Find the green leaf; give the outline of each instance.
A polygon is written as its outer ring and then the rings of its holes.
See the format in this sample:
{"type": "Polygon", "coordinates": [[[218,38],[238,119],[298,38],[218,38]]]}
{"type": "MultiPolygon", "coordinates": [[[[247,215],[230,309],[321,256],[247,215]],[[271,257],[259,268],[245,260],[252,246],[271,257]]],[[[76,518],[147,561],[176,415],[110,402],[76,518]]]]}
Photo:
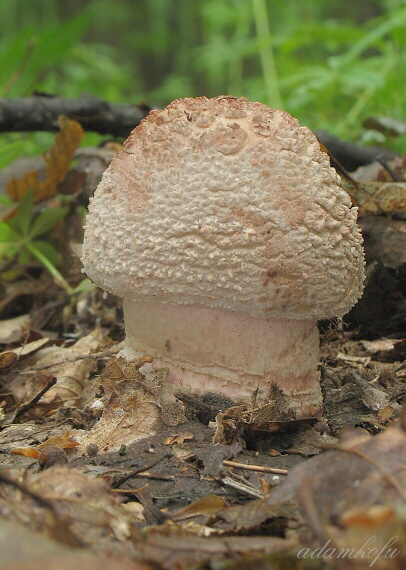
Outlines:
{"type": "Polygon", "coordinates": [[[32,242],[32,245],[50,261],[55,267],[59,265],[60,261],[59,253],[52,245],[47,242],[38,240],[32,242]]]}
{"type": "Polygon", "coordinates": [[[0,243],[0,259],[6,257],[7,259],[11,259],[17,254],[20,249],[20,245],[15,245],[14,243],[10,242],[4,242],[0,243]]]}
{"type": "Polygon", "coordinates": [[[67,212],[66,208],[58,207],[50,208],[43,211],[37,216],[32,225],[29,233],[29,237],[32,238],[41,235],[45,233],[51,229],[61,220],[66,216],[67,212]]]}
{"type": "Polygon", "coordinates": [[[11,227],[9,223],[5,222],[0,222],[0,242],[8,242],[15,243],[21,241],[22,236],[11,227]]]}
{"type": "Polygon", "coordinates": [[[70,295],[73,294],[73,290],[65,279],[61,274],[53,263],[49,260],[47,256],[43,254],[41,250],[35,246],[35,243],[28,242],[24,245],[36,259],[41,262],[44,266],[51,274],[56,282],[67,291],[70,295]]]}
{"type": "Polygon", "coordinates": [[[12,60],[5,71],[0,70],[0,76],[3,85],[22,62],[28,50],[28,58],[29,64],[19,76],[8,96],[26,94],[39,82],[39,77],[47,72],[54,65],[63,66],[63,62],[67,60],[72,49],[85,31],[91,17],[91,9],[85,9],[73,18],[41,31],[37,29],[25,30],[6,44],[2,56],[2,65],[8,63],[8,59],[12,60]]]}
{"type": "Polygon", "coordinates": [[[17,261],[18,265],[23,266],[27,265],[31,257],[29,251],[24,247],[19,253],[17,261]]]}
{"type": "Polygon", "coordinates": [[[338,56],[337,59],[341,68],[353,62],[362,55],[364,51],[373,46],[377,47],[377,45],[383,37],[394,29],[403,27],[406,22],[406,11],[403,9],[392,12],[389,18],[383,19],[381,23],[373,28],[367,33],[362,36],[361,39],[354,43],[348,51],[342,55],[338,56]]]}
{"type": "MultiPolygon", "coordinates": [[[[35,34],[30,30],[25,30],[14,34],[5,41],[3,41],[1,46],[2,50],[2,64],[0,67],[0,82],[3,87],[18,67],[24,58],[27,51],[27,47],[35,34]]],[[[28,68],[25,73],[29,73],[28,68]]]]}
{"type": "Polygon", "coordinates": [[[0,195],[0,204],[3,205],[13,205],[13,204],[12,200],[8,198],[8,197],[1,194],[0,195]]]}
{"type": "Polygon", "coordinates": [[[84,292],[84,293],[92,291],[96,288],[96,285],[93,283],[87,278],[85,278],[74,288],[73,293],[75,294],[80,292],[84,292]]]}
{"type": "Polygon", "coordinates": [[[14,220],[15,222],[21,230],[24,236],[27,236],[28,234],[32,219],[33,209],[33,191],[30,189],[20,200],[17,207],[17,215],[14,220]]]}

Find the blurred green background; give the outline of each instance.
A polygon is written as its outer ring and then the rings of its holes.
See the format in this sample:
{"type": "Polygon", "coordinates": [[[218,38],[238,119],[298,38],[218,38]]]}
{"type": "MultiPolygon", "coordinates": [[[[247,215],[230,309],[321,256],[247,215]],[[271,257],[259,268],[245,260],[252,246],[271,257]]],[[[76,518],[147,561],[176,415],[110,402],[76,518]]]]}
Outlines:
{"type": "MultiPolygon", "coordinates": [[[[323,128],[341,137],[366,144],[379,143],[401,151],[406,142],[406,137],[391,138],[363,127],[365,118],[388,116],[400,120],[405,116],[405,74],[406,0],[54,0],[2,0],[0,26],[0,97],[26,97],[35,90],[73,98],[85,92],[113,102],[130,103],[145,103],[152,106],[163,106],[175,98],[187,96],[230,94],[249,98],[286,110],[312,129],[323,128]]],[[[54,135],[46,133],[22,134],[0,134],[0,168],[19,156],[40,152],[49,146],[54,135]]],[[[99,136],[90,133],[83,144],[98,144],[99,136]]]]}

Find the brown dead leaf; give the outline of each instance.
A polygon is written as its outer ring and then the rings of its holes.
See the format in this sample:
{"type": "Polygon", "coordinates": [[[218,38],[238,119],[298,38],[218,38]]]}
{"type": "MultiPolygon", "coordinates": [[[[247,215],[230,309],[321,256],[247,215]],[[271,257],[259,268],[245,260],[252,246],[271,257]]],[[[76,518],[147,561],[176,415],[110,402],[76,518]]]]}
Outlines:
{"type": "Polygon", "coordinates": [[[373,437],[365,430],[348,428],[340,433],[341,439],[337,444],[329,447],[330,451],[310,459],[292,470],[282,486],[274,489],[266,500],[270,504],[274,505],[298,500],[302,501],[302,491],[305,487],[305,480],[310,486],[311,499],[314,503],[312,508],[317,511],[320,522],[323,526],[337,524],[337,520],[348,512],[364,512],[376,505],[384,505],[391,508],[399,504],[399,500],[406,501],[406,472],[405,468],[406,450],[406,435],[399,421],[395,421],[383,432],[373,437]]]}
{"type": "Polygon", "coordinates": [[[50,339],[46,338],[43,338],[36,340],[17,348],[13,349],[0,353],[0,370],[5,369],[10,367],[21,357],[26,356],[35,352],[46,345],[50,339]]]}
{"type": "Polygon", "coordinates": [[[194,438],[194,434],[190,432],[181,432],[180,434],[173,436],[168,437],[165,441],[165,445],[171,445],[176,444],[182,447],[187,440],[191,440],[194,438]]]}
{"type": "Polygon", "coordinates": [[[175,512],[171,513],[172,520],[176,521],[180,521],[197,516],[204,515],[213,515],[219,511],[228,507],[227,503],[225,502],[223,498],[216,495],[208,495],[175,512]]]}
{"type": "Polygon", "coordinates": [[[0,354],[0,370],[4,370],[11,367],[16,362],[18,358],[16,354],[14,352],[8,351],[0,354]]]}
{"type": "MultiPolygon", "coordinates": [[[[44,372],[50,373],[57,378],[57,382],[41,400],[42,406],[55,402],[56,407],[62,404],[66,406],[73,406],[79,403],[87,403],[93,397],[96,387],[89,382],[89,376],[97,367],[97,357],[93,357],[100,347],[102,342],[101,332],[97,329],[77,342],[71,347],[67,348],[57,346],[44,348],[26,360],[27,370],[34,369],[40,374],[44,372]]],[[[10,384],[19,400],[27,399],[27,378],[21,375],[10,384]]],[[[33,376],[30,384],[34,385],[33,376]]]]}
{"type": "Polygon", "coordinates": [[[30,321],[30,317],[27,313],[19,316],[4,320],[0,321],[0,344],[7,344],[18,341],[22,336],[28,332],[29,328],[30,321]]]}
{"type": "Polygon", "coordinates": [[[40,451],[48,447],[52,447],[56,446],[62,449],[68,449],[76,447],[80,444],[71,437],[71,433],[69,432],[63,433],[65,434],[50,437],[45,441],[35,447],[22,447],[12,448],[9,453],[13,454],[20,455],[37,459],[40,453],[40,451]]]}
{"type": "MultiPolygon", "coordinates": [[[[160,369],[145,375],[138,370],[147,362],[151,362],[150,356],[129,362],[119,357],[107,361],[106,370],[99,382],[103,388],[104,396],[97,404],[99,408],[104,407],[102,418],[84,438],[85,444],[96,444],[103,453],[117,449],[124,445],[130,444],[155,434],[161,425],[176,425],[186,419],[183,415],[178,402],[173,398],[168,402],[161,404],[160,399],[162,382],[168,373],[168,369],[160,369]]],[[[191,437],[187,434],[183,437],[183,443],[191,437]]]]}
{"type": "Polygon", "coordinates": [[[44,200],[55,195],[59,183],[63,181],[67,173],[75,152],[84,134],[82,127],[77,121],[68,118],[64,116],[60,116],[58,120],[60,131],[55,138],[54,144],[44,156],[46,167],[46,179],[40,181],[37,170],[27,172],[19,179],[11,177],[6,187],[6,191],[9,196],[14,202],[18,202],[26,193],[29,189],[33,189],[34,193],[34,200],[39,201],[44,200]]]}
{"type": "Polygon", "coordinates": [[[139,440],[155,434],[160,424],[160,410],[154,394],[142,383],[131,380],[124,380],[119,382],[106,404],[101,419],[82,439],[82,443],[86,445],[91,443],[97,445],[100,452],[104,453],[117,450],[123,445],[127,446],[139,440]]]}
{"type": "Polygon", "coordinates": [[[118,555],[110,556],[92,552],[88,549],[75,549],[69,548],[48,538],[45,534],[31,530],[20,524],[14,524],[0,519],[0,567],[9,570],[91,570],[153,570],[149,565],[133,560],[124,560],[118,555]]]}
{"type": "Polygon", "coordinates": [[[10,454],[19,455],[32,458],[37,459],[39,455],[39,452],[37,448],[27,447],[16,447],[18,448],[14,448],[10,449],[10,454]]]}
{"type": "Polygon", "coordinates": [[[379,411],[378,416],[378,423],[382,424],[390,421],[394,408],[391,404],[387,404],[383,409],[379,411]]]}
{"type": "Polygon", "coordinates": [[[63,449],[68,449],[76,447],[79,445],[77,441],[72,436],[71,432],[67,432],[59,436],[53,436],[37,446],[37,449],[43,449],[50,446],[55,446],[59,447],[63,449]]]}
{"type": "Polygon", "coordinates": [[[261,491],[265,494],[263,495],[268,495],[271,489],[271,485],[262,477],[259,477],[258,479],[261,485],[261,491]]]}
{"type": "Polygon", "coordinates": [[[349,509],[341,516],[340,521],[343,526],[348,527],[355,527],[374,528],[390,522],[394,517],[395,514],[393,508],[387,505],[375,505],[365,509],[358,509],[360,508],[349,509]]]}
{"type": "Polygon", "coordinates": [[[385,214],[390,215],[396,212],[401,212],[406,210],[406,184],[402,182],[359,182],[357,187],[350,183],[343,181],[343,187],[356,202],[359,208],[359,216],[374,215],[380,215],[385,214]]]}
{"type": "Polygon", "coordinates": [[[108,360],[105,366],[105,371],[99,382],[103,385],[103,389],[106,396],[110,396],[114,391],[119,382],[125,380],[132,380],[143,383],[145,386],[149,386],[152,390],[153,388],[146,380],[145,376],[139,370],[146,362],[150,362],[150,357],[145,357],[132,361],[127,361],[125,358],[117,356],[108,360]]]}
{"type": "Polygon", "coordinates": [[[19,357],[27,356],[37,351],[45,346],[50,340],[49,338],[43,337],[28,343],[7,352],[13,352],[19,357]]]}
{"type": "Polygon", "coordinates": [[[51,424],[48,422],[41,423],[30,421],[25,423],[22,422],[18,424],[7,425],[0,430],[0,454],[8,454],[12,448],[24,447],[37,449],[40,444],[46,440],[58,436],[64,439],[64,434],[66,430],[66,425],[52,422],[51,424]]]}
{"type": "Polygon", "coordinates": [[[269,452],[268,452],[270,456],[275,457],[280,456],[281,454],[281,452],[277,450],[273,449],[270,449],[269,452]]]}
{"type": "MultiPolygon", "coordinates": [[[[30,488],[45,498],[54,502],[60,516],[73,522],[72,529],[76,535],[74,528],[88,528],[90,537],[94,532],[99,533],[101,528],[109,529],[118,540],[123,541],[130,536],[130,518],[121,507],[118,500],[108,489],[104,481],[90,477],[78,470],[67,466],[55,466],[41,473],[31,481],[30,488]]],[[[78,534],[84,542],[89,543],[82,532],[78,534]]]]}
{"type": "MultiPolygon", "coordinates": [[[[119,541],[125,543],[131,535],[131,517],[120,504],[120,498],[110,493],[105,482],[85,474],[78,469],[72,468],[67,465],[56,465],[37,474],[31,473],[24,474],[24,485],[32,492],[52,505],[52,509],[61,521],[66,521],[71,532],[79,539],[82,544],[105,546],[106,550],[111,542],[119,541]]],[[[49,530],[50,521],[46,511],[43,506],[28,496],[22,496],[20,491],[4,485],[0,485],[0,507],[3,513],[7,511],[9,520],[27,522],[37,529],[49,530]]],[[[19,471],[14,471],[12,475],[14,479],[19,479],[19,471]]]]}
{"type": "Polygon", "coordinates": [[[121,380],[132,378],[139,378],[139,370],[144,364],[152,362],[152,358],[148,356],[131,361],[127,361],[124,357],[117,357],[109,360],[106,364],[106,368],[105,379],[109,378],[116,381],[121,380]]]}

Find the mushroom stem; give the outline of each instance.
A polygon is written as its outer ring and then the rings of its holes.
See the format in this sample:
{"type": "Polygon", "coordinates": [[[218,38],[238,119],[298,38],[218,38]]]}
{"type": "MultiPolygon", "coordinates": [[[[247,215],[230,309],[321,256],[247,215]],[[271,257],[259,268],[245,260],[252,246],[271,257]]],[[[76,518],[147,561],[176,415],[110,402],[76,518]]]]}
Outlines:
{"type": "Polygon", "coordinates": [[[317,322],[313,320],[294,320],[272,319],[266,320],[216,309],[130,300],[124,299],[124,314],[126,330],[126,346],[122,354],[129,360],[148,354],[154,359],[152,365],[145,365],[144,371],[165,367],[169,368],[168,381],[179,388],[200,392],[214,391],[223,393],[235,400],[249,400],[258,387],[257,402],[265,402],[269,394],[271,385],[275,383],[287,396],[288,405],[299,417],[314,412],[321,404],[320,380],[317,368],[319,353],[319,342],[317,322]]]}

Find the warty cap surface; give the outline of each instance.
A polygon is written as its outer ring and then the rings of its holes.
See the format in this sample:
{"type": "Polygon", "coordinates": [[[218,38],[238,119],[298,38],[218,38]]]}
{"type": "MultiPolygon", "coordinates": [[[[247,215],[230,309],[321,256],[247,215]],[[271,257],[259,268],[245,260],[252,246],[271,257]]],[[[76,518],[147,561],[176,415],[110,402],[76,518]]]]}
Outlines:
{"type": "Polygon", "coordinates": [[[220,97],[210,99],[200,97],[176,100],[163,110],[153,110],[132,133],[105,173],[91,203],[85,234],[83,262],[86,273],[98,286],[121,297],[241,312],[259,318],[320,319],[345,315],[361,295],[364,275],[364,262],[361,233],[356,223],[357,213],[345,191],[340,186],[340,180],[312,132],[286,113],[242,98],[220,97]]]}

